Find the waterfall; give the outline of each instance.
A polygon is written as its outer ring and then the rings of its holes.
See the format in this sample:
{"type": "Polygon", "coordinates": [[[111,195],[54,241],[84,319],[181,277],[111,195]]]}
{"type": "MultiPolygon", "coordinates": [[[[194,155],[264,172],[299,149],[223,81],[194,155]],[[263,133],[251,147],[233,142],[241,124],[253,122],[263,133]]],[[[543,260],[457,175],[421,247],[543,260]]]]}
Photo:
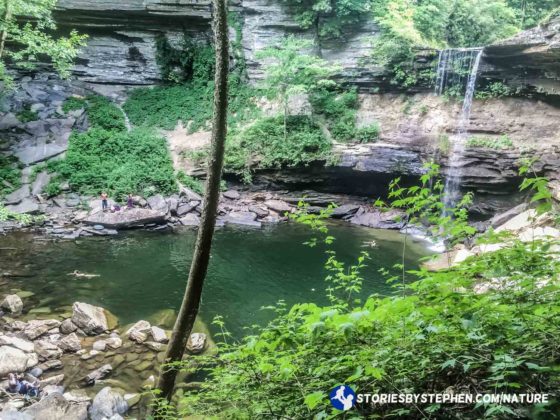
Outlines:
{"type": "Polygon", "coordinates": [[[483,52],[482,47],[472,49],[450,49],[440,51],[438,63],[435,90],[436,95],[441,95],[447,90],[453,89],[454,93],[458,93],[458,89],[464,89],[464,101],[455,134],[451,137],[452,145],[448,163],[449,169],[446,180],[444,192],[444,208],[450,208],[457,204],[460,197],[460,189],[462,170],[459,163],[464,153],[473,101],[480,62],[483,52]]]}

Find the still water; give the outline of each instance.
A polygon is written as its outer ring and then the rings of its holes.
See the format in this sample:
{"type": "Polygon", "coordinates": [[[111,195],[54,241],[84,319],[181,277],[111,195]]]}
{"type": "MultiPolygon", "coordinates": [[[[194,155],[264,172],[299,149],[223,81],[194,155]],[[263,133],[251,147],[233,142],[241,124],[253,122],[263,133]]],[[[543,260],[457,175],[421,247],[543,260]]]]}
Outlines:
{"type": "MultiPolygon", "coordinates": [[[[0,237],[0,295],[16,290],[32,292],[34,296],[24,300],[36,310],[47,312],[67,310],[74,301],[83,301],[107,308],[119,318],[121,325],[149,318],[162,309],[177,309],[181,302],[195,239],[195,231],[187,229],[169,233],[136,231],[109,238],[90,238],[69,242],[55,242],[27,234],[16,234],[0,237]],[[98,275],[92,278],[77,278],[67,274],[76,271],[98,275]]],[[[323,267],[326,258],[324,245],[311,248],[302,244],[312,236],[308,227],[292,224],[282,224],[261,229],[243,229],[228,227],[217,230],[201,308],[201,319],[209,324],[215,315],[222,315],[229,330],[238,337],[244,334],[244,329],[252,325],[265,323],[272,315],[260,308],[284,300],[288,304],[311,301],[327,304],[324,291],[326,271],[323,267]]],[[[373,293],[390,294],[392,289],[378,272],[379,268],[389,268],[401,260],[403,236],[396,232],[366,229],[337,224],[330,226],[330,234],[337,238],[333,246],[340,260],[350,263],[365,249],[372,257],[363,273],[364,280],[363,296],[373,293]]],[[[408,246],[407,265],[411,269],[417,267],[419,258],[428,254],[424,243],[413,243],[408,246]]]]}

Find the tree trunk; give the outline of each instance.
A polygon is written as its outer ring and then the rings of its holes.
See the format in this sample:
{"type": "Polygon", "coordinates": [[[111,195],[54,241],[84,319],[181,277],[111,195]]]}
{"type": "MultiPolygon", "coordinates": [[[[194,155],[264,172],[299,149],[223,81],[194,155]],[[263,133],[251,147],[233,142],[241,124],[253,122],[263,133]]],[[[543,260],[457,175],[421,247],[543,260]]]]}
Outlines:
{"type": "Polygon", "coordinates": [[[0,60],[3,56],[3,55],[8,34],[8,27],[11,17],[10,0],[4,0],[4,13],[2,17],[3,21],[3,28],[0,34],[0,60]]]}
{"type": "MultiPolygon", "coordinates": [[[[229,59],[227,15],[226,0],[214,0],[214,27],[216,59],[213,126],[211,144],[211,152],[208,164],[208,178],[206,184],[204,205],[187,285],[183,299],[167,350],[164,363],[172,363],[181,361],[198,312],[204,282],[208,267],[217,211],[227,129],[228,73],[229,59]]],[[[157,387],[161,392],[160,397],[170,402],[172,396],[176,377],[178,369],[163,366],[158,380],[157,387]]],[[[161,418],[157,405],[154,415],[156,419],[161,418]]]]}

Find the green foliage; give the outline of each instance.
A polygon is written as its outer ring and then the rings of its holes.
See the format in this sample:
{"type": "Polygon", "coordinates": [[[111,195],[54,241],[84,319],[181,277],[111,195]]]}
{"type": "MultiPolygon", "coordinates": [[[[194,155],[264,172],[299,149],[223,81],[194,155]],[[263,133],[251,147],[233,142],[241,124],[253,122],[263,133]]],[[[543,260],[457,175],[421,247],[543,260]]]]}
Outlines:
{"type": "MultiPolygon", "coordinates": [[[[139,126],[156,127],[171,130],[175,128],[178,121],[182,121],[188,128],[190,132],[195,132],[201,129],[209,128],[209,123],[212,117],[213,95],[213,82],[203,83],[191,82],[184,85],[148,88],[140,88],[133,91],[123,107],[133,124],[139,126]]],[[[255,90],[241,82],[235,74],[230,77],[229,95],[228,121],[231,131],[240,123],[256,116],[259,113],[254,101],[255,90]]]]}
{"type": "Polygon", "coordinates": [[[213,79],[214,69],[214,50],[212,46],[202,42],[194,40],[185,33],[180,45],[176,48],[172,46],[165,35],[161,35],[156,38],[156,61],[160,68],[163,79],[175,83],[182,83],[194,80],[202,80],[209,81],[213,79]]]}
{"type": "Polygon", "coordinates": [[[328,127],[334,139],[341,141],[349,141],[354,139],[356,134],[356,113],[358,106],[358,95],[356,89],[352,89],[347,91],[342,91],[339,89],[327,89],[323,88],[312,92],[309,99],[315,113],[324,116],[328,127]]]}
{"type": "Polygon", "coordinates": [[[353,27],[363,21],[370,10],[370,1],[358,0],[348,0],[344,1],[330,0],[281,0],[288,5],[295,14],[295,18],[303,29],[316,28],[317,34],[323,38],[332,38],[343,37],[344,28],[353,27]]]}
{"type": "Polygon", "coordinates": [[[177,179],[182,185],[200,195],[204,195],[204,183],[200,180],[194,177],[188,175],[183,171],[179,171],[177,175],[177,179]]]}
{"type": "Polygon", "coordinates": [[[558,11],[558,0],[507,0],[508,5],[514,10],[517,19],[520,23],[522,28],[524,29],[533,27],[537,25],[550,14],[552,9],[558,11]]]}
{"type": "Polygon", "coordinates": [[[549,186],[549,181],[547,178],[539,176],[538,175],[534,167],[537,159],[521,159],[519,171],[519,175],[524,177],[523,181],[520,187],[520,191],[527,191],[533,193],[529,201],[536,206],[535,208],[538,215],[550,212],[558,219],[558,207],[553,198],[553,194],[549,186]]]}
{"type": "Polygon", "coordinates": [[[24,108],[24,109],[16,114],[17,119],[23,123],[25,123],[35,121],[39,119],[39,117],[37,113],[28,108],[24,108]]]}
{"type": "Polygon", "coordinates": [[[475,94],[475,99],[483,99],[498,98],[508,96],[510,96],[515,93],[515,90],[501,82],[493,82],[486,86],[482,89],[478,89],[475,94]]]}
{"type": "Polygon", "coordinates": [[[22,214],[13,212],[7,209],[4,205],[0,204],[0,222],[11,221],[9,220],[15,221],[23,225],[28,225],[35,222],[40,222],[43,218],[39,216],[34,216],[26,214],[22,214]]]}
{"type": "Polygon", "coordinates": [[[86,36],[80,35],[75,31],[71,31],[68,37],[55,38],[49,34],[56,31],[56,26],[51,13],[56,4],[56,0],[6,0],[0,4],[0,14],[1,18],[0,31],[6,34],[6,40],[12,48],[3,50],[0,54],[0,79],[4,81],[7,86],[11,86],[13,82],[11,77],[6,73],[6,65],[9,63],[23,69],[33,69],[40,58],[46,56],[50,58],[54,67],[62,77],[69,77],[72,64],[77,55],[79,48],[85,44],[86,36]],[[23,15],[27,19],[20,19],[23,15]]]}
{"type": "Polygon", "coordinates": [[[376,141],[379,139],[380,131],[380,127],[378,123],[374,123],[357,129],[355,137],[358,142],[363,143],[371,143],[376,141]]]}
{"type": "Polygon", "coordinates": [[[63,112],[67,114],[67,113],[78,110],[87,108],[87,103],[86,99],[72,96],[66,99],[63,104],[62,107],[63,112]]]}
{"type": "Polygon", "coordinates": [[[126,128],[124,115],[121,110],[108,99],[101,96],[89,96],[87,99],[87,114],[89,123],[91,127],[100,128],[110,131],[124,131],[126,128]]]}
{"type": "Polygon", "coordinates": [[[466,146],[472,148],[488,148],[498,150],[513,149],[514,145],[511,139],[506,135],[504,135],[499,138],[477,137],[470,137],[467,141],[466,146]]]}
{"type": "Polygon", "coordinates": [[[285,128],[283,117],[277,117],[260,119],[252,125],[238,133],[228,137],[226,145],[225,166],[227,170],[243,175],[246,181],[250,181],[250,170],[256,169],[279,168],[285,166],[295,166],[309,163],[313,161],[326,159],[331,147],[330,141],[325,137],[320,128],[312,119],[306,116],[291,116],[287,119],[285,128]]]}
{"type": "MultiPolygon", "coordinates": [[[[260,418],[334,418],[341,414],[330,405],[327,395],[336,385],[349,384],[356,392],[375,393],[441,393],[450,391],[473,394],[486,393],[546,393],[555,396],[560,390],[560,374],[556,366],[560,355],[560,288],[556,280],[560,272],[560,261],[556,242],[523,243],[514,239],[502,250],[473,257],[450,269],[433,272],[422,269],[407,273],[416,281],[397,286],[403,293],[389,297],[371,296],[365,302],[354,298],[364,280],[360,273],[369,256],[362,254],[353,265],[347,266],[338,260],[329,246],[333,242],[323,221],[329,210],[319,215],[297,214],[291,218],[310,226],[322,240],[315,238],[308,245],[325,247],[326,257],[328,307],[311,303],[301,303],[287,309],[282,303],[273,308],[278,316],[267,326],[237,343],[224,343],[218,356],[197,358],[199,368],[208,374],[201,390],[186,393],[180,399],[177,411],[169,414],[174,418],[196,415],[243,419],[260,418]],[[493,284],[486,293],[476,292],[476,286],[493,284]]],[[[358,412],[361,417],[404,418],[459,418],[463,419],[527,417],[546,419],[559,409],[558,402],[536,407],[492,404],[462,405],[458,404],[408,405],[359,405],[358,412]]],[[[434,206],[428,185],[437,179],[437,167],[430,166],[420,185],[411,189],[401,189],[393,182],[392,194],[412,218],[421,218],[441,209],[434,206]]],[[[217,320],[224,331],[223,321],[217,320]]]]}
{"type": "Polygon", "coordinates": [[[21,170],[19,166],[19,162],[17,158],[13,156],[7,156],[0,153],[0,197],[8,194],[16,190],[21,186],[21,170]]]}
{"type": "Polygon", "coordinates": [[[305,52],[313,46],[310,41],[300,39],[290,35],[282,40],[280,44],[268,47],[258,52],[255,56],[266,63],[264,67],[265,75],[262,86],[268,93],[270,97],[279,98],[284,108],[284,117],[286,121],[289,112],[288,107],[288,99],[295,94],[303,94],[335,86],[337,84],[330,78],[340,69],[336,66],[331,65],[322,59],[305,52]]]}
{"type": "Polygon", "coordinates": [[[165,194],[171,194],[177,191],[174,173],[166,144],[166,140],[147,129],[135,129],[130,132],[122,131],[111,131],[101,128],[93,128],[85,133],[73,133],[70,139],[66,158],[49,164],[49,170],[57,173],[60,177],[55,179],[49,188],[51,193],[57,193],[58,185],[61,179],[66,179],[72,189],[84,194],[95,195],[105,191],[115,197],[122,198],[131,193],[149,196],[157,192],[165,194]]]}

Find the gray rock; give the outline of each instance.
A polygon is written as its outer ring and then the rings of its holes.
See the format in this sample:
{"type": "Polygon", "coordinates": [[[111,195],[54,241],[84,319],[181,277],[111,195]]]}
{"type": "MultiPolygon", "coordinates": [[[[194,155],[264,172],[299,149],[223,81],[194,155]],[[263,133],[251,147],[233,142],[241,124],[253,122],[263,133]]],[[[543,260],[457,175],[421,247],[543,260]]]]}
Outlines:
{"type": "Polygon", "coordinates": [[[52,359],[44,362],[38,365],[37,368],[44,372],[51,370],[55,370],[60,369],[64,366],[60,360],[52,359]]]}
{"type": "Polygon", "coordinates": [[[18,295],[14,294],[12,295],[7,295],[4,299],[0,305],[1,308],[13,314],[21,314],[23,307],[23,303],[21,299],[18,295]]]}
{"type": "Polygon", "coordinates": [[[9,211],[20,214],[37,214],[40,210],[40,206],[31,198],[24,198],[19,204],[15,205],[11,205],[5,206],[9,211]]]}
{"type": "Polygon", "coordinates": [[[43,389],[42,387],[41,393],[43,398],[54,393],[62,395],[64,394],[64,387],[60,385],[46,385],[43,389]]]}
{"type": "Polygon", "coordinates": [[[7,113],[0,117],[0,130],[9,130],[15,128],[16,128],[21,125],[21,123],[18,119],[15,114],[11,113],[7,113]]]}
{"type": "Polygon", "coordinates": [[[73,332],[68,335],[62,339],[60,340],[58,344],[61,349],[68,352],[76,352],[80,350],[81,350],[81,343],[79,338],[76,333],[73,332]]]}
{"type": "Polygon", "coordinates": [[[266,207],[262,206],[252,205],[253,206],[249,206],[248,210],[256,214],[258,218],[263,218],[269,215],[270,213],[266,207]]]}
{"type": "Polygon", "coordinates": [[[168,209],[171,214],[175,216],[177,215],[177,212],[179,204],[179,198],[176,194],[175,196],[172,196],[167,199],[168,209]]]}
{"type": "Polygon", "coordinates": [[[48,420],[87,420],[87,403],[77,403],[66,400],[63,396],[58,393],[52,393],[39,401],[23,410],[23,413],[30,416],[35,419],[48,420]]]}
{"type": "Polygon", "coordinates": [[[34,340],[39,337],[46,333],[53,328],[56,328],[60,326],[60,321],[52,319],[54,320],[31,320],[24,326],[23,331],[24,335],[30,340],[34,340]]]}
{"type": "Polygon", "coordinates": [[[39,163],[59,155],[65,152],[66,148],[62,146],[58,145],[54,143],[46,143],[46,144],[28,147],[17,151],[16,150],[15,154],[23,164],[28,165],[39,163]]]}
{"type": "Polygon", "coordinates": [[[106,228],[115,229],[125,229],[134,227],[141,225],[153,223],[158,224],[164,224],[165,222],[166,213],[160,211],[140,208],[135,208],[131,209],[125,209],[118,212],[111,213],[109,212],[92,212],[83,222],[90,225],[100,225],[106,228]]]}
{"type": "Polygon", "coordinates": [[[264,202],[265,206],[274,211],[281,214],[282,215],[287,212],[291,212],[291,206],[287,203],[285,201],[279,200],[268,200],[264,202]]]}
{"type": "Polygon", "coordinates": [[[332,210],[331,217],[339,219],[351,216],[357,212],[360,208],[360,205],[352,204],[347,204],[337,207],[332,210]]]}
{"type": "Polygon", "coordinates": [[[51,175],[46,171],[41,171],[37,176],[31,187],[31,194],[35,196],[36,196],[42,193],[44,189],[49,182],[51,178],[51,175]]]}
{"type": "Polygon", "coordinates": [[[358,212],[350,221],[351,223],[372,228],[383,229],[401,229],[406,225],[405,216],[402,212],[395,210],[390,210],[385,212],[377,210],[362,213],[358,212]]]}
{"type": "Polygon", "coordinates": [[[189,214],[184,215],[186,216],[180,218],[180,221],[183,226],[199,226],[200,224],[200,219],[197,215],[189,213],[189,214]]]}
{"type": "Polygon", "coordinates": [[[194,354],[198,354],[202,353],[205,349],[207,341],[207,336],[203,333],[194,333],[189,337],[186,348],[189,353],[194,354]]]}
{"type": "Polygon", "coordinates": [[[261,222],[257,221],[256,222],[257,216],[254,212],[232,212],[223,217],[224,223],[229,224],[240,225],[254,227],[261,227],[261,222]]]}
{"type": "Polygon", "coordinates": [[[194,209],[201,203],[197,201],[192,201],[194,202],[190,202],[179,205],[176,212],[176,216],[181,217],[192,211],[194,209]]]}
{"type": "Polygon", "coordinates": [[[68,401],[78,403],[88,403],[88,406],[91,399],[84,391],[80,390],[73,390],[63,394],[64,398],[68,401]]]}
{"type": "Polygon", "coordinates": [[[115,415],[122,415],[126,413],[128,409],[128,405],[121,394],[109,387],[105,387],[95,396],[89,410],[90,420],[105,420],[115,415]]]}
{"type": "Polygon", "coordinates": [[[9,346],[0,346],[0,377],[4,377],[9,373],[22,373],[38,364],[38,356],[34,353],[27,353],[19,349],[9,346]]]}
{"type": "Polygon", "coordinates": [[[18,337],[2,335],[0,338],[0,346],[7,345],[13,347],[23,351],[29,353],[34,351],[34,344],[30,341],[28,341],[18,337]]]}
{"type": "Polygon", "coordinates": [[[148,204],[151,209],[161,213],[166,214],[169,210],[168,204],[165,199],[160,193],[156,195],[148,198],[147,200],[148,204]]]}
{"type": "Polygon", "coordinates": [[[229,190],[221,194],[226,198],[232,200],[237,200],[239,199],[241,195],[240,194],[237,190],[229,190]]]}
{"type": "Polygon", "coordinates": [[[40,360],[42,361],[50,359],[57,359],[61,357],[63,352],[57,345],[52,342],[45,339],[41,339],[34,342],[35,351],[38,355],[40,360]]]}
{"type": "Polygon", "coordinates": [[[33,420],[35,419],[31,415],[27,414],[17,411],[17,408],[13,407],[7,407],[7,409],[5,405],[5,407],[0,414],[0,419],[5,420],[33,420]]]}
{"type": "Polygon", "coordinates": [[[526,211],[529,207],[528,203],[523,203],[505,212],[496,215],[490,220],[490,224],[494,229],[504,224],[516,216],[526,211]]]}
{"type": "Polygon", "coordinates": [[[104,309],[86,303],[76,302],[73,305],[73,309],[72,322],[84,331],[87,335],[96,335],[108,330],[109,328],[106,315],[104,309]]]}
{"type": "Polygon", "coordinates": [[[137,322],[131,327],[127,330],[125,334],[129,339],[137,342],[142,343],[147,340],[148,336],[151,332],[151,327],[150,323],[144,320],[142,320],[137,322]]]}
{"type": "Polygon", "coordinates": [[[164,344],[152,341],[148,341],[144,342],[145,347],[146,346],[151,350],[158,352],[162,351],[164,348],[164,344]]]}
{"type": "Polygon", "coordinates": [[[97,381],[106,377],[113,371],[112,367],[110,364],[106,364],[88,374],[84,379],[85,383],[89,385],[94,385],[97,381]]]}
{"type": "Polygon", "coordinates": [[[20,203],[23,199],[28,198],[31,194],[30,188],[29,185],[25,184],[18,189],[9,194],[4,197],[4,201],[6,205],[16,205],[20,203]]]}
{"type": "Polygon", "coordinates": [[[70,318],[63,320],[60,326],[60,330],[62,334],[69,334],[76,331],[78,328],[72,321],[70,318]]]}
{"type": "Polygon", "coordinates": [[[43,388],[49,385],[53,385],[57,386],[61,384],[64,380],[65,375],[63,374],[59,374],[57,375],[51,376],[47,378],[43,379],[39,382],[39,387],[43,388]]]}
{"type": "Polygon", "coordinates": [[[162,343],[167,343],[169,340],[165,331],[165,330],[159,327],[155,326],[151,326],[151,328],[150,332],[152,337],[155,342],[162,343]]]}

